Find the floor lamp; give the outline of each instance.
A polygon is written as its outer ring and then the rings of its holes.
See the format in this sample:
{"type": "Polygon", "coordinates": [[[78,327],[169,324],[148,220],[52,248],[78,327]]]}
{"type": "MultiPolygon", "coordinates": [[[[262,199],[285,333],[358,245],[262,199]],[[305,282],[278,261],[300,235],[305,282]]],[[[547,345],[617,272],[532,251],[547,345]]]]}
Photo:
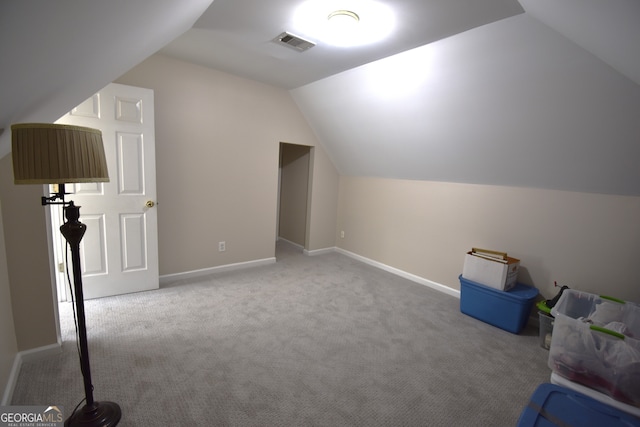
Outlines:
{"type": "Polygon", "coordinates": [[[80,243],[87,226],[79,221],[79,206],[75,206],[73,201],[65,202],[65,183],[109,182],[106,160],[100,130],[76,126],[30,123],[12,125],[12,154],[15,184],[58,184],[58,190],[49,197],[42,197],[42,205],[54,204],[63,206],[67,221],[59,228],[69,245],[71,253],[78,332],[80,365],[84,381],[85,405],[70,416],[65,422],[65,426],[116,426],[121,418],[121,410],[118,404],[106,401],[94,402],[87,340],[80,256],[80,243]]]}

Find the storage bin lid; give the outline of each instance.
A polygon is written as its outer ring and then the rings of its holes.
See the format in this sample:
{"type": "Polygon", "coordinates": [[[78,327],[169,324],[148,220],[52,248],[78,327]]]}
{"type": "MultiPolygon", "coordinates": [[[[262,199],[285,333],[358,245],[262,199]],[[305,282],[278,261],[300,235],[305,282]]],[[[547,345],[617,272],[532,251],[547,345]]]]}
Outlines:
{"type": "Polygon", "coordinates": [[[537,297],[539,292],[537,288],[519,283],[517,283],[515,287],[505,292],[508,294],[520,299],[529,300],[537,297]]]}
{"type": "Polygon", "coordinates": [[[541,300],[543,301],[539,301],[536,305],[538,309],[542,312],[546,314],[551,314],[551,308],[548,307],[546,303],[546,300],[541,300]]]}
{"type": "Polygon", "coordinates": [[[539,292],[537,288],[520,283],[518,283],[511,289],[507,291],[500,290],[466,279],[461,274],[459,278],[461,285],[469,285],[500,298],[505,298],[511,300],[517,300],[521,303],[535,299],[538,295],[539,292]]]}
{"type": "Polygon", "coordinates": [[[599,427],[603,426],[614,427],[623,427],[640,426],[640,420],[620,410],[578,392],[553,384],[544,383],[538,386],[531,398],[529,403],[522,412],[518,421],[517,427],[549,426],[565,425],[587,427],[599,427]]]}
{"type": "Polygon", "coordinates": [[[552,308],[551,313],[554,317],[561,315],[574,319],[584,318],[589,319],[590,323],[599,326],[604,326],[612,322],[620,322],[624,324],[629,331],[625,335],[636,337],[640,337],[640,305],[632,302],[627,302],[607,296],[601,296],[581,291],[571,289],[567,289],[562,295],[555,306],[552,308]]]}

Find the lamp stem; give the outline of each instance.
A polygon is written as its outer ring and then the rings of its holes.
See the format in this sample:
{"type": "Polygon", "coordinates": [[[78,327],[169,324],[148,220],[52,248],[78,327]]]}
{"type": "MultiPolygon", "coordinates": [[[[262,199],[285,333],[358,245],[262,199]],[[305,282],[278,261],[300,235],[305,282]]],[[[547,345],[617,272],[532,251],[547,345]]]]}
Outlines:
{"type": "Polygon", "coordinates": [[[70,246],[74,284],[75,301],[79,334],[79,340],[81,360],[81,370],[83,375],[86,400],[86,405],[90,405],[94,404],[91,376],[86,326],[81,268],[80,259],[80,243],[86,231],[86,225],[79,221],[79,207],[74,205],[73,200],[65,208],[65,216],[67,220],[60,228],[61,232],[70,246]]]}
{"type": "Polygon", "coordinates": [[[84,384],[86,402],[83,408],[74,414],[65,422],[65,426],[97,426],[104,427],[117,425],[121,418],[121,408],[114,402],[94,402],[86,328],[80,256],[80,243],[86,231],[87,226],[79,221],[79,206],[75,206],[72,200],[65,208],[65,216],[67,220],[60,228],[61,232],[70,246],[73,276],[80,351],[80,361],[84,384]]]}

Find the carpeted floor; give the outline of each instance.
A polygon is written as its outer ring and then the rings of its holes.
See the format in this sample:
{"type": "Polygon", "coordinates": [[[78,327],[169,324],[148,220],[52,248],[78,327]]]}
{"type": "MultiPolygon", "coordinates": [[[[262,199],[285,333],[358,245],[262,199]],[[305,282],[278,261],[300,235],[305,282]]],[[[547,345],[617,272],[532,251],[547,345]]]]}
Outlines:
{"type": "MultiPolygon", "coordinates": [[[[459,300],[336,253],[309,257],[283,242],[278,244],[276,264],[217,274],[194,280],[176,282],[159,290],[86,301],[87,319],[95,399],[116,401],[123,410],[122,426],[515,426],[519,415],[538,383],[549,381],[548,353],[538,345],[538,331],[530,326],[517,336],[459,313],[459,300]]],[[[60,305],[64,352],[55,358],[23,364],[14,395],[12,405],[63,405],[67,416],[84,395],[78,362],[70,303],[60,305]]]]}

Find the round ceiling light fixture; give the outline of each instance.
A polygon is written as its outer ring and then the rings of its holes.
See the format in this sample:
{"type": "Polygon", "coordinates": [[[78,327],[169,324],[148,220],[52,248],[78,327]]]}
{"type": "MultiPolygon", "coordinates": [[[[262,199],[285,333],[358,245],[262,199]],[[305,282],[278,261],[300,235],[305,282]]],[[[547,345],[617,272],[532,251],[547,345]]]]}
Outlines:
{"type": "Polygon", "coordinates": [[[345,40],[350,40],[357,36],[359,17],[355,12],[342,9],[340,10],[336,10],[330,13],[327,18],[329,22],[329,29],[331,36],[338,40],[340,39],[345,40]]]}
{"type": "Polygon", "coordinates": [[[307,0],[296,9],[293,18],[293,24],[297,33],[333,46],[348,47],[364,45],[374,43],[387,37],[394,28],[394,15],[391,9],[387,6],[374,0],[307,0]]]}
{"type": "Polygon", "coordinates": [[[360,20],[359,16],[355,12],[347,10],[342,9],[340,10],[336,10],[330,13],[327,18],[330,21],[335,22],[335,21],[352,23],[357,22],[360,20]]]}

